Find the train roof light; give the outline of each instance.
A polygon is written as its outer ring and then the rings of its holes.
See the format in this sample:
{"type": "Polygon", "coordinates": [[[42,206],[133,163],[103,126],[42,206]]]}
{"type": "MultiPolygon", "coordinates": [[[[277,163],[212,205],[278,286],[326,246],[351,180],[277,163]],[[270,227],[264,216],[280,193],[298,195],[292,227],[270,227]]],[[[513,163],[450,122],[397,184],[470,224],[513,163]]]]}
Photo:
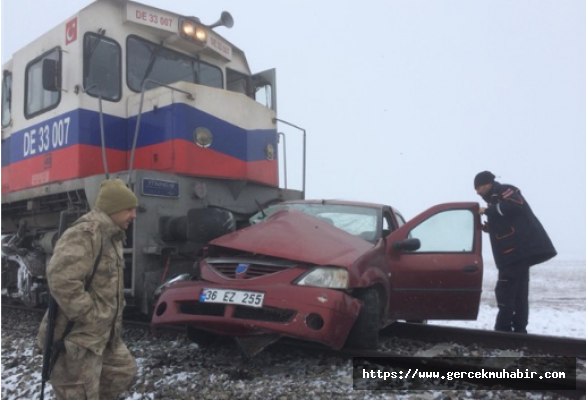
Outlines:
{"type": "Polygon", "coordinates": [[[201,44],[206,42],[207,38],[207,31],[204,26],[197,22],[191,19],[185,18],[181,18],[179,25],[179,35],[184,39],[201,44]]]}

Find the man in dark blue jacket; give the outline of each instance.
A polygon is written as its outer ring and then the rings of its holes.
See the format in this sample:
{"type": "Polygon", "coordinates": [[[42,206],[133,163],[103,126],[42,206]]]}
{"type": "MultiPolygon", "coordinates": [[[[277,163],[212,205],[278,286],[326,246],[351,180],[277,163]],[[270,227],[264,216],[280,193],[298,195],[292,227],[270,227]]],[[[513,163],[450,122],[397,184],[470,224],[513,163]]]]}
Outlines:
{"type": "Polygon", "coordinates": [[[528,316],[529,312],[528,296],[529,292],[529,267],[541,263],[554,257],[557,253],[550,239],[542,225],[532,211],[529,205],[519,189],[514,186],[495,181],[495,175],[488,171],[484,171],[477,174],[474,180],[475,191],[487,202],[487,207],[479,207],[479,214],[487,216],[488,221],[484,226],[484,231],[489,233],[495,263],[498,270],[498,281],[495,288],[495,294],[499,310],[496,320],[494,329],[498,331],[527,333],[528,316]]]}

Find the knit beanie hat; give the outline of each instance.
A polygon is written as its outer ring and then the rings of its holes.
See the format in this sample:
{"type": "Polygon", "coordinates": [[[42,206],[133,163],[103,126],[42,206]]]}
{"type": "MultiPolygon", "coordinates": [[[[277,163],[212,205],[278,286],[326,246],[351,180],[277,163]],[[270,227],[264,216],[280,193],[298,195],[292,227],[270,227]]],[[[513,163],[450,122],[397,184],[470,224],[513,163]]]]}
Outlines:
{"type": "Polygon", "coordinates": [[[482,171],[475,176],[474,183],[474,188],[476,189],[480,186],[491,183],[494,183],[495,177],[496,176],[489,171],[482,171]]]}
{"type": "Polygon", "coordinates": [[[125,184],[121,179],[115,178],[117,179],[109,179],[102,181],[95,205],[98,208],[106,214],[110,215],[126,209],[135,208],[138,206],[138,201],[135,195],[125,184]]]}

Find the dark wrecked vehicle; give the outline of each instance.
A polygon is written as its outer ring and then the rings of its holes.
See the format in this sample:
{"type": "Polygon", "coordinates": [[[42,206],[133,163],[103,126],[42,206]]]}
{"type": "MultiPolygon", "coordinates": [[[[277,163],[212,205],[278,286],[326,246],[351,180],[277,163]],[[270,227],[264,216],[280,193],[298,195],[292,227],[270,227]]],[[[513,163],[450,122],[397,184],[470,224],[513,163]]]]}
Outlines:
{"type": "Polygon", "coordinates": [[[249,226],[211,241],[202,260],[196,264],[194,275],[179,277],[162,288],[152,318],[152,325],[186,325],[189,338],[197,342],[218,335],[235,337],[244,350],[253,354],[282,336],[321,343],[335,349],[343,347],[373,348],[377,346],[379,330],[397,320],[418,321],[436,319],[474,320],[477,316],[481,293],[483,266],[481,251],[481,227],[477,203],[451,203],[434,206],[406,223],[397,209],[386,205],[334,200],[300,200],[273,205],[253,216],[249,226]]]}

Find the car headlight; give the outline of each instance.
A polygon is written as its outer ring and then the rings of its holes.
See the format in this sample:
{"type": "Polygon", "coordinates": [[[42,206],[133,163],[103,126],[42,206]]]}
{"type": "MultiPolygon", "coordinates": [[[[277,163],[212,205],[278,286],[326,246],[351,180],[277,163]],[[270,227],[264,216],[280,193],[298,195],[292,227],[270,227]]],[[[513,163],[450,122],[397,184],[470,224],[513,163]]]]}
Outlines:
{"type": "Polygon", "coordinates": [[[305,286],[322,287],[336,289],[346,289],[348,286],[348,272],[345,268],[323,267],[316,267],[304,275],[297,281],[295,283],[298,285],[305,286]]]}

